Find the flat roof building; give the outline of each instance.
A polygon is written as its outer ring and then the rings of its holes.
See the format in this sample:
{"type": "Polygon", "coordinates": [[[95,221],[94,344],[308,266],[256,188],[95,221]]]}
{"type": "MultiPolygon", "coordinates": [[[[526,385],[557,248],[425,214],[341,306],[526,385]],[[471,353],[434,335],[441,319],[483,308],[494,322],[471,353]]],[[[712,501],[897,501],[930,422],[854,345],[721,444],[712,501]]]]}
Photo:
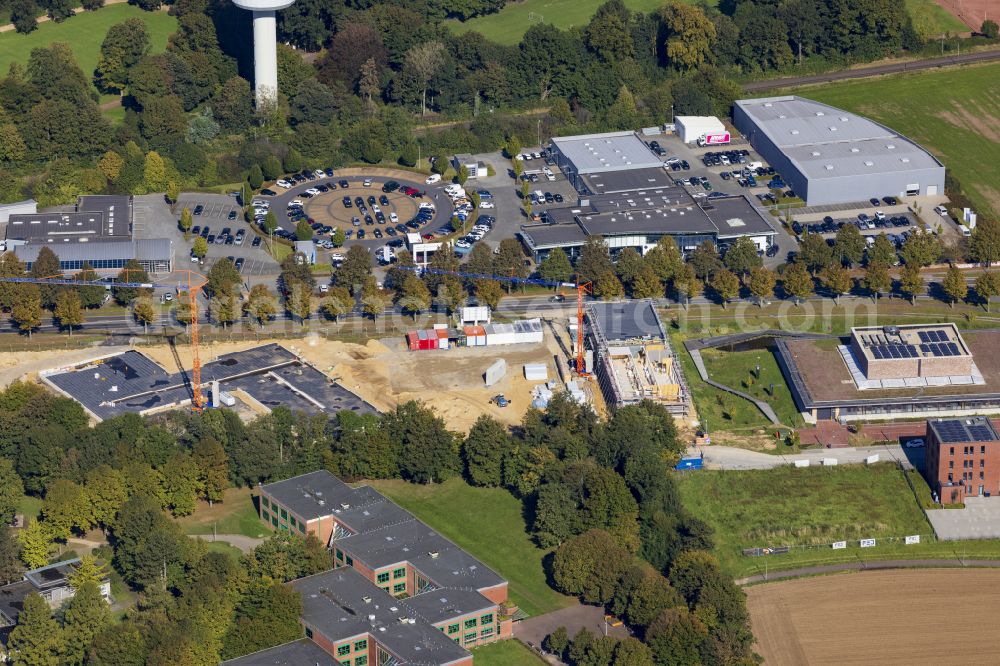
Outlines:
{"type": "Polygon", "coordinates": [[[86,263],[96,270],[122,269],[129,260],[135,259],[148,273],[170,273],[173,269],[173,254],[172,241],[168,239],[125,240],[96,240],[92,242],[75,242],[57,245],[49,243],[32,241],[13,246],[14,254],[29,270],[43,247],[48,247],[59,257],[60,269],[64,271],[80,271],[86,263]]]}
{"type": "Polygon", "coordinates": [[[968,496],[997,495],[1000,491],[1000,437],[989,419],[982,416],[960,419],[935,419],[927,422],[925,474],[929,485],[942,504],[963,503],[968,496]]]}
{"type": "Polygon", "coordinates": [[[865,379],[858,381],[859,388],[873,388],[892,387],[892,381],[902,385],[909,381],[911,385],[952,383],[957,384],[983,382],[972,356],[954,323],[942,324],[851,328],[850,355],[865,379]]]}
{"type": "Polygon", "coordinates": [[[582,192],[585,185],[583,177],[588,175],[618,171],[629,171],[652,168],[662,168],[663,163],[636,133],[631,131],[615,132],[552,138],[551,149],[552,158],[571,184],[582,192]]]}
{"type": "Polygon", "coordinates": [[[732,119],[735,125],[762,157],[783,176],[786,183],[811,206],[856,202],[888,196],[944,195],[945,167],[932,155],[914,142],[884,126],[861,116],[815,101],[796,96],[736,100],[732,119]]]}
{"type": "Polygon", "coordinates": [[[673,352],[662,324],[652,302],[644,301],[602,302],[588,304],[586,310],[588,342],[595,355],[595,364],[598,381],[607,402],[613,408],[636,404],[647,398],[659,403],[675,416],[685,416],[691,411],[691,399],[679,360],[673,352]]]}

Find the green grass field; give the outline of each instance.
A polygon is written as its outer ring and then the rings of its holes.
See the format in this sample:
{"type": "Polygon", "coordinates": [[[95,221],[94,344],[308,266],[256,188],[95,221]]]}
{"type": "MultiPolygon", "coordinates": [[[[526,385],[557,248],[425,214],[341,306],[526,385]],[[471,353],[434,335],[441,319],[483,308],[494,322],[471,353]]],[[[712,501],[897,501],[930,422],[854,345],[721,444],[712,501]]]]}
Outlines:
{"type": "Polygon", "coordinates": [[[225,534],[238,534],[251,537],[265,537],[271,534],[270,528],[260,521],[249,488],[230,488],[224,493],[224,502],[218,502],[211,506],[204,502],[199,502],[197,509],[192,515],[179,518],[178,522],[187,534],[194,535],[225,534]]]}
{"type": "Polygon", "coordinates": [[[677,476],[683,505],[694,515],[709,523],[715,530],[716,552],[724,569],[736,578],[777,570],[859,560],[976,557],[996,557],[1000,552],[1000,541],[935,542],[932,529],[917,504],[902,472],[889,462],[873,466],[852,466],[796,468],[788,466],[771,470],[743,471],[701,471],[677,476]],[[758,557],[743,557],[742,548],[794,546],[789,553],[758,557]],[[861,549],[857,540],[864,538],[876,538],[877,547],[861,549]],[[902,542],[906,535],[920,535],[922,543],[908,546],[902,542]],[[849,542],[845,550],[832,550],[831,543],[842,540],[849,542]]]}
{"type": "MultiPolygon", "coordinates": [[[[465,22],[449,21],[448,25],[456,33],[461,34],[472,31],[480,32],[490,40],[505,45],[517,44],[525,32],[535,23],[550,23],[561,29],[586,25],[604,0],[525,0],[521,2],[510,2],[498,13],[475,18],[465,22]]],[[[624,0],[627,7],[634,11],[649,13],[655,11],[663,4],[662,0],[624,0]]]]}
{"type": "Polygon", "coordinates": [[[531,666],[536,665],[540,666],[546,663],[521,642],[515,639],[511,639],[490,644],[473,650],[475,666],[531,666]]]}
{"type": "Polygon", "coordinates": [[[12,62],[27,63],[32,49],[55,42],[69,43],[78,64],[88,78],[92,77],[99,59],[100,47],[109,28],[113,25],[134,17],[143,18],[150,34],[151,52],[157,53],[165,50],[168,37],[176,30],[177,20],[165,12],[147,12],[129,4],[117,4],[105,7],[97,11],[81,13],[61,23],[42,22],[34,32],[24,35],[12,31],[0,33],[0,75],[5,75],[12,62]]]}
{"type": "Polygon", "coordinates": [[[538,548],[531,540],[526,530],[521,503],[505,490],[471,487],[460,479],[451,479],[443,484],[422,486],[395,480],[369,482],[376,488],[492,568],[508,580],[510,597],[530,616],[545,613],[573,604],[572,599],[557,592],[549,587],[542,562],[548,551],[538,548]]]}
{"type": "Polygon", "coordinates": [[[996,179],[1000,157],[1000,64],[989,64],[835,83],[794,90],[798,94],[856,112],[882,123],[915,141],[936,155],[959,180],[967,194],[983,212],[1000,213],[1000,184],[996,179]]]}
{"type": "MultiPolygon", "coordinates": [[[[801,419],[773,353],[767,350],[731,352],[714,349],[702,350],[702,356],[711,379],[769,403],[783,424],[794,427],[801,425],[801,419]],[[774,396],[768,392],[773,384],[774,396]],[[755,371],[759,365],[760,372],[755,371]]],[[[753,425],[767,419],[751,402],[734,397],[733,399],[747,404],[734,409],[734,419],[728,422],[732,425],[742,425],[738,422],[743,419],[749,420],[744,425],[753,425]]],[[[724,418],[720,404],[713,399],[709,405],[698,404],[700,414],[709,413],[713,417],[724,418]]]]}
{"type": "Polygon", "coordinates": [[[969,28],[957,18],[932,0],[905,0],[906,8],[918,30],[923,29],[925,35],[955,34],[969,32],[969,28]]]}

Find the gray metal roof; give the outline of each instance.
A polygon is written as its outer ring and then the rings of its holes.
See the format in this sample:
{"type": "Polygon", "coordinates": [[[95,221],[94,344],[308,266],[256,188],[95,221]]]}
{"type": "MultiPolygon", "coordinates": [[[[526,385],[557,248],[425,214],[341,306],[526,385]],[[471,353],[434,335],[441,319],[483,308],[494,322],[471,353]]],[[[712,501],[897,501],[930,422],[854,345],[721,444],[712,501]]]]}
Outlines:
{"type": "Polygon", "coordinates": [[[468,614],[488,611],[494,608],[496,604],[474,590],[446,588],[426,592],[407,598],[403,603],[425,621],[431,623],[439,623],[468,614]]]}
{"type": "Polygon", "coordinates": [[[552,142],[567,160],[572,162],[578,173],[582,175],[602,172],[662,167],[662,162],[634,132],[625,131],[599,134],[581,135],[553,138],[552,142]]]}
{"type": "Polygon", "coordinates": [[[302,621],[330,640],[337,641],[349,638],[368,636],[396,657],[400,663],[412,666],[443,666],[469,658],[469,653],[450,639],[445,634],[417,616],[402,600],[395,599],[351,567],[343,567],[290,582],[290,586],[300,592],[303,602],[302,621]]]}
{"type": "Polygon", "coordinates": [[[700,206],[703,212],[717,229],[718,237],[723,239],[745,235],[770,235],[776,232],[767,215],[763,213],[745,196],[729,197],[703,200],[700,206]]]}
{"type": "Polygon", "coordinates": [[[665,169],[661,167],[632,169],[624,171],[614,171],[585,174],[582,179],[588,190],[595,194],[607,194],[621,192],[629,192],[644,189],[673,186],[673,182],[665,169]]]}
{"type": "Polygon", "coordinates": [[[304,638],[263,650],[241,657],[221,662],[221,666],[340,666],[340,662],[321,648],[316,643],[304,638]]]}
{"type": "Polygon", "coordinates": [[[666,335],[661,322],[651,301],[625,301],[621,302],[596,302],[588,305],[588,320],[597,327],[604,339],[611,343],[620,342],[637,339],[665,339],[666,335]]]}
{"type": "Polygon", "coordinates": [[[30,242],[24,245],[15,245],[14,250],[15,254],[22,262],[31,263],[36,259],[42,247],[49,247],[57,255],[61,262],[107,260],[127,260],[131,259],[144,260],[169,261],[172,257],[171,241],[167,239],[144,239],[131,241],[114,241],[94,240],[87,242],[70,241],[64,242],[30,242]]]}
{"type": "Polygon", "coordinates": [[[694,234],[701,233],[708,234],[716,232],[716,227],[701,210],[697,205],[654,208],[650,209],[623,209],[619,212],[610,212],[579,216],[579,222],[586,235],[615,236],[641,234],[694,234]]]}
{"type": "Polygon", "coordinates": [[[33,201],[28,202],[30,211],[10,214],[5,237],[10,240],[24,240],[58,244],[74,242],[92,242],[99,239],[131,239],[131,223],[132,219],[131,196],[92,195],[80,197],[75,211],[53,210],[37,213],[33,201]]]}
{"type": "Polygon", "coordinates": [[[763,133],[809,178],[833,178],[865,174],[894,173],[932,168],[943,168],[940,162],[921,147],[890,129],[861,116],[815,101],[795,96],[736,100],[735,105],[744,111],[759,131],[763,133]]]}
{"type": "Polygon", "coordinates": [[[303,519],[310,520],[334,514],[334,508],[338,508],[343,504],[350,504],[355,501],[355,490],[325,469],[312,472],[262,486],[260,490],[303,519]]]}
{"type": "Polygon", "coordinates": [[[522,225],[520,233],[527,243],[535,249],[541,249],[571,245],[583,245],[586,241],[586,232],[574,221],[560,224],[544,224],[522,225]]]}

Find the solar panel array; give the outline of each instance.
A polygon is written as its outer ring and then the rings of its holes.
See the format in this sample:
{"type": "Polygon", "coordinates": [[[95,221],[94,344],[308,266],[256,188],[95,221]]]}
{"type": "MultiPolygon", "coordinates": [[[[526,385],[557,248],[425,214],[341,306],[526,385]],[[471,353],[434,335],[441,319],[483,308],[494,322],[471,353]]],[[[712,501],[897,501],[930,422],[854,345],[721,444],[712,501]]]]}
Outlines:
{"type": "Polygon", "coordinates": [[[951,356],[956,356],[961,355],[961,351],[956,343],[948,342],[941,343],[934,342],[930,343],[924,343],[920,345],[921,351],[925,354],[929,354],[936,357],[951,356]]]}
{"type": "Polygon", "coordinates": [[[931,330],[927,331],[917,331],[921,342],[925,343],[934,342],[948,342],[949,338],[945,331],[937,330],[931,330]]]}
{"type": "Polygon", "coordinates": [[[887,344],[879,344],[871,345],[870,349],[875,359],[889,359],[916,358],[919,356],[915,345],[896,343],[889,343],[887,344]]]}
{"type": "Polygon", "coordinates": [[[932,422],[939,439],[943,443],[980,442],[995,441],[997,438],[992,427],[984,423],[967,424],[960,420],[944,420],[932,422]]]}

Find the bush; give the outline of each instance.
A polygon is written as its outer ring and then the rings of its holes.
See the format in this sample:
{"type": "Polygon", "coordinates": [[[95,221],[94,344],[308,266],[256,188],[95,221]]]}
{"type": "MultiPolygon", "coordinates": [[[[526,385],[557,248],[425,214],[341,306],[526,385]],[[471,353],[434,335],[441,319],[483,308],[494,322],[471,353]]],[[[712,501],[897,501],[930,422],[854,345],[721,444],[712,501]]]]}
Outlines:
{"type": "Polygon", "coordinates": [[[995,21],[987,19],[982,24],[980,32],[986,37],[990,39],[997,39],[1000,34],[1000,27],[995,21]]]}

